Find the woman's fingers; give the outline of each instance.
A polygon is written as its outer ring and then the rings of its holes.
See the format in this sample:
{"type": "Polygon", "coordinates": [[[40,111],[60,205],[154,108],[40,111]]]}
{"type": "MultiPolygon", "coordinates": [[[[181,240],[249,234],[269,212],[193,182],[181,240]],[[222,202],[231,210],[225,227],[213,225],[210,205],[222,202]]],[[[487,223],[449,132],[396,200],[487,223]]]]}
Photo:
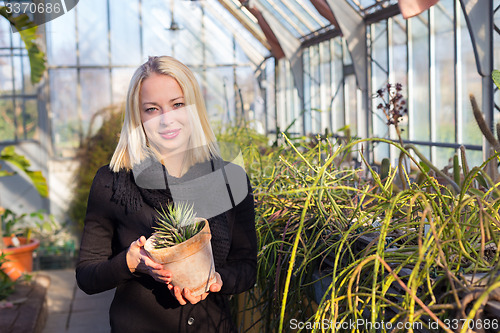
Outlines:
{"type": "Polygon", "coordinates": [[[184,305],[187,304],[187,303],[183,296],[179,287],[175,286],[173,289],[174,293],[174,295],[178,301],[180,305],[184,305]]]}
{"type": "Polygon", "coordinates": [[[146,254],[141,254],[142,258],[142,260],[146,266],[150,267],[153,270],[158,270],[158,271],[163,269],[163,267],[162,265],[155,262],[146,254]]]}
{"type": "Polygon", "coordinates": [[[222,280],[219,273],[215,272],[216,278],[216,282],[210,286],[209,290],[211,291],[209,292],[218,292],[220,291],[223,284],[222,280]]]}
{"type": "Polygon", "coordinates": [[[146,240],[145,236],[141,236],[136,242],[136,244],[138,247],[142,247],[146,244],[146,240]]]}
{"type": "Polygon", "coordinates": [[[132,242],[126,254],[126,259],[128,267],[131,272],[135,272],[138,267],[143,259],[142,257],[141,248],[145,242],[145,238],[146,237],[142,236],[137,240],[132,242]]]}
{"type": "MultiPolygon", "coordinates": [[[[179,287],[168,284],[168,288],[177,299],[181,305],[185,305],[188,302],[192,304],[196,304],[200,301],[205,300],[209,293],[209,292],[204,293],[198,296],[193,296],[188,288],[185,288],[181,291],[179,287]]],[[[210,292],[219,292],[221,289],[223,283],[219,273],[216,272],[216,282],[212,284],[209,288],[210,292]]]]}

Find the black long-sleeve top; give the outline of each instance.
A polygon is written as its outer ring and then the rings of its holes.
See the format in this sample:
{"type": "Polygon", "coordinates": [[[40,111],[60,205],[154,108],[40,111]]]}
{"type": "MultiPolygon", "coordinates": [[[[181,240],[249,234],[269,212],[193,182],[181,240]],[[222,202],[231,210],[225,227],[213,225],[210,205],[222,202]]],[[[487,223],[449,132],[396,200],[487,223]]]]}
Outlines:
{"type": "MultiPolygon", "coordinates": [[[[256,254],[257,250],[254,205],[252,189],[248,180],[248,195],[236,206],[225,213],[229,230],[230,248],[226,258],[216,268],[224,283],[219,293],[210,293],[205,300],[193,305],[189,304],[181,306],[168,289],[166,284],[159,283],[147,274],[131,273],[126,263],[126,252],[131,243],[141,236],[149,237],[153,231],[153,224],[156,213],[153,207],[142,201],[138,210],[134,211],[127,210],[126,206],[112,199],[115,174],[106,166],[99,169],[94,179],[89,196],[84,228],[80,250],[80,257],[76,269],[77,284],[85,293],[92,294],[116,288],[115,296],[110,308],[110,322],[113,332],[121,333],[134,332],[225,332],[234,331],[228,304],[227,295],[240,293],[249,289],[254,285],[256,277],[256,254]]],[[[132,185],[131,191],[138,190],[133,178],[130,174],[132,185]]],[[[212,248],[216,240],[212,237],[212,248]]]]}

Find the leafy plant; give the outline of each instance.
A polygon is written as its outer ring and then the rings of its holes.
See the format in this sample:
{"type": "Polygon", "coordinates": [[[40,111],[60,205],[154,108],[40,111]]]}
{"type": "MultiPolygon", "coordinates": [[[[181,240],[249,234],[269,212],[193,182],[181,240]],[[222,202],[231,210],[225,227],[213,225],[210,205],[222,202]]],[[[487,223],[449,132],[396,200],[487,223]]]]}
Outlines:
{"type": "Polygon", "coordinates": [[[34,84],[40,81],[46,69],[45,59],[45,55],[35,41],[38,37],[36,34],[36,26],[34,22],[30,21],[29,17],[25,14],[15,16],[7,10],[7,7],[1,6],[0,9],[0,15],[7,19],[12,26],[19,32],[27,50],[30,63],[31,81],[34,84]]]}
{"type": "Polygon", "coordinates": [[[122,116],[123,106],[111,106],[96,113],[92,118],[89,128],[93,128],[92,124],[98,120],[99,116],[103,118],[102,125],[95,134],[88,134],[79,147],[76,158],[79,163],[74,175],[74,195],[70,203],[68,213],[69,217],[81,227],[83,227],[89,193],[93,179],[98,169],[104,165],[108,164],[117,145],[122,123],[122,116]]]}
{"type": "MultiPolygon", "coordinates": [[[[0,270],[0,301],[1,301],[8,297],[14,290],[14,286],[16,282],[11,280],[7,274],[1,269],[0,270]]],[[[0,253],[0,268],[7,260],[4,253],[0,253]]]]}
{"type": "Polygon", "coordinates": [[[394,328],[397,322],[416,323],[434,331],[441,330],[446,331],[445,319],[482,318],[481,302],[495,299],[490,291],[500,284],[497,244],[500,238],[500,228],[498,210],[500,202],[494,195],[497,186],[492,186],[485,191],[474,191],[473,184],[479,176],[484,165],[468,170],[458,190],[443,186],[432,175],[432,170],[419,163],[404,147],[389,140],[379,139],[365,139],[347,142],[320,140],[314,148],[308,149],[310,142],[294,143],[290,141],[275,154],[262,157],[265,172],[258,177],[254,177],[259,251],[257,288],[248,293],[244,301],[248,309],[260,309],[252,314],[252,323],[263,331],[290,331],[290,320],[340,324],[361,319],[373,322],[389,322],[394,328]],[[395,189],[396,170],[389,167],[383,178],[366,163],[363,169],[342,168],[347,152],[356,153],[362,145],[374,142],[389,144],[401,150],[419,170],[423,177],[420,182],[410,181],[406,176],[406,189],[395,189]]]}
{"type": "MultiPolygon", "coordinates": [[[[4,161],[14,166],[28,176],[32,182],[36,189],[42,197],[48,197],[48,188],[46,180],[41,171],[33,171],[29,170],[31,164],[26,158],[26,157],[15,152],[15,146],[7,146],[0,152],[0,160],[4,161]]],[[[15,172],[9,172],[5,170],[0,170],[0,177],[11,176],[17,173],[15,172]]]]}
{"type": "Polygon", "coordinates": [[[175,204],[171,204],[166,207],[166,211],[162,206],[161,211],[157,211],[159,215],[157,222],[157,226],[152,228],[156,230],[153,234],[153,243],[155,248],[158,249],[169,247],[179,244],[189,239],[201,231],[205,224],[195,220],[196,213],[194,211],[193,206],[185,202],[175,204]]]}
{"type": "MultiPolygon", "coordinates": [[[[31,164],[24,156],[16,153],[14,146],[7,146],[0,152],[0,159],[14,166],[28,176],[39,193],[43,197],[48,197],[48,186],[46,180],[41,171],[33,171],[29,170],[31,164]]],[[[2,221],[0,224],[0,236],[6,235],[10,235],[10,230],[4,231],[3,230],[5,219],[10,217],[13,218],[15,214],[11,210],[2,209],[1,212],[2,221]]],[[[0,177],[11,176],[17,173],[15,172],[10,172],[0,169],[0,177]]],[[[0,250],[6,247],[1,236],[0,239],[0,250]]],[[[8,227],[18,219],[14,218],[7,226],[8,227]]]]}

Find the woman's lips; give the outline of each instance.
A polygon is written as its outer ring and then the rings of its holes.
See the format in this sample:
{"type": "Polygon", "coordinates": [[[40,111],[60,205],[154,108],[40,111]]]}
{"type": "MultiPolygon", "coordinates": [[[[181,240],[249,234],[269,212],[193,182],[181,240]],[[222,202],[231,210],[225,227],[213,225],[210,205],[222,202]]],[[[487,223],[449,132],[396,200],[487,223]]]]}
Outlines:
{"type": "Polygon", "coordinates": [[[165,139],[172,139],[176,137],[180,132],[180,129],[176,129],[176,130],[160,132],[160,136],[164,138],[165,139]]]}

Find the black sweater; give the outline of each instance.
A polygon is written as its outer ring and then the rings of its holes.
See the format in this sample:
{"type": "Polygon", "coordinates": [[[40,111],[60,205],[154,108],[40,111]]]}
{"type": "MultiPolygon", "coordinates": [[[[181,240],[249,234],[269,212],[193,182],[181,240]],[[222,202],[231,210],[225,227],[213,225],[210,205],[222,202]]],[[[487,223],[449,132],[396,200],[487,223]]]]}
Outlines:
{"type": "MultiPolygon", "coordinates": [[[[92,294],[116,288],[115,296],[110,309],[110,319],[112,331],[118,333],[139,332],[229,332],[234,330],[229,311],[227,295],[240,293],[249,289],[254,285],[256,278],[256,254],[257,250],[255,224],[254,203],[252,189],[248,180],[248,194],[244,200],[225,213],[228,225],[231,242],[229,252],[222,265],[216,268],[224,282],[221,291],[217,293],[210,293],[206,299],[194,305],[189,304],[181,306],[171,294],[166,285],[158,282],[148,275],[131,273],[126,262],[126,252],[131,243],[141,236],[149,237],[154,230],[152,229],[155,213],[155,209],[142,200],[139,210],[129,212],[123,204],[113,202],[113,172],[106,166],[99,169],[94,179],[89,197],[80,251],[80,257],[76,269],[76,277],[79,288],[88,294],[92,294]]],[[[135,190],[138,191],[137,186],[131,177],[135,190]]]]}

